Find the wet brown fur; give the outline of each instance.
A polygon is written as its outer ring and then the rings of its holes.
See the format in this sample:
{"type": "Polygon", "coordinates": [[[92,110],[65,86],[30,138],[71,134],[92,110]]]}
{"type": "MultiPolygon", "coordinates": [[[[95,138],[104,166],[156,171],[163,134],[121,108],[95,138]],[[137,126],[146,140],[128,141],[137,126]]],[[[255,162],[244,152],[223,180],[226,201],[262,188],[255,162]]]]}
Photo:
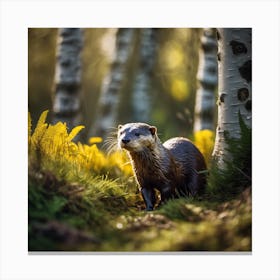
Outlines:
{"type": "Polygon", "coordinates": [[[206,170],[206,165],[203,157],[199,150],[188,139],[180,137],[170,139],[162,144],[156,132],[156,128],[147,124],[141,123],[130,123],[119,127],[118,132],[118,146],[128,151],[134,171],[134,172],[145,202],[147,210],[153,210],[156,202],[154,189],[158,189],[161,194],[161,201],[164,202],[169,199],[182,195],[195,195],[203,190],[206,182],[205,174],[200,174],[197,172],[206,170]]]}

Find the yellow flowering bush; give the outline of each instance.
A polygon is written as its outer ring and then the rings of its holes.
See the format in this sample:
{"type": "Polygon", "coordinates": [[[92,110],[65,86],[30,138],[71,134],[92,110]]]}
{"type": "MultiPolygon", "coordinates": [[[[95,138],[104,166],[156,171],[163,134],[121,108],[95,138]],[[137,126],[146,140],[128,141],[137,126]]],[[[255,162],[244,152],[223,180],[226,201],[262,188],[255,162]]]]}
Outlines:
{"type": "Polygon", "coordinates": [[[207,165],[210,161],[214,145],[214,132],[210,130],[202,130],[194,133],[194,142],[203,155],[206,161],[206,163],[207,165]]]}
{"type": "MultiPolygon", "coordinates": [[[[36,162],[40,167],[48,167],[54,163],[61,166],[69,166],[74,172],[78,172],[82,171],[95,174],[107,174],[117,176],[124,176],[129,177],[133,175],[132,168],[126,153],[119,151],[107,154],[98,148],[97,144],[103,142],[102,137],[91,137],[88,144],[76,143],[73,140],[84,127],[85,126],[76,126],[68,134],[66,124],[59,122],[54,125],[46,123],[48,111],[44,111],[41,115],[32,134],[32,120],[30,114],[28,116],[28,135],[29,153],[30,159],[36,162]]],[[[194,137],[194,143],[200,150],[204,156],[207,164],[209,163],[214,144],[214,131],[206,130],[195,132],[194,137]]]]}
{"type": "Polygon", "coordinates": [[[125,154],[120,151],[117,151],[109,155],[106,154],[98,148],[96,144],[102,142],[102,138],[98,137],[92,137],[89,141],[89,145],[78,142],[78,144],[72,141],[85,126],[78,126],[72,129],[70,133],[67,132],[66,124],[59,122],[54,125],[48,124],[46,122],[48,111],[44,111],[41,115],[36,126],[32,134],[32,121],[29,113],[28,128],[29,155],[33,160],[35,159],[40,166],[47,166],[53,163],[69,166],[79,172],[80,171],[92,172],[96,174],[102,174],[111,173],[121,175],[132,176],[132,169],[130,164],[127,164],[128,160],[125,154]]]}

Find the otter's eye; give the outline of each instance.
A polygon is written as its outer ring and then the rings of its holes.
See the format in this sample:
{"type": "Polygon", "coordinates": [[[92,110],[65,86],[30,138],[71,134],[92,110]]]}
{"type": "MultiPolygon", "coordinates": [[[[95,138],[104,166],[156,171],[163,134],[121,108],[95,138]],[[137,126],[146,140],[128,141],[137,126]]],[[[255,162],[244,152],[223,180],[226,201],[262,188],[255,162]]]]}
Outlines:
{"type": "Polygon", "coordinates": [[[135,135],[135,136],[139,137],[140,135],[141,134],[136,132],[135,135]]]}

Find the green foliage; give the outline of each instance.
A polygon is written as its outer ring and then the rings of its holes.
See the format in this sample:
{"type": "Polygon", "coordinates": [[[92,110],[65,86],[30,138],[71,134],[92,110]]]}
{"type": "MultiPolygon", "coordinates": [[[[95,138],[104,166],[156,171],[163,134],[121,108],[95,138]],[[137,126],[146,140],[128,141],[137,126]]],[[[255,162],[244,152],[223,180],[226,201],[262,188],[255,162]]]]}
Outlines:
{"type": "MultiPolygon", "coordinates": [[[[66,125],[61,123],[50,125],[46,123],[48,111],[44,111],[41,115],[33,132],[31,125],[32,121],[29,113],[28,127],[29,159],[28,205],[29,209],[29,250],[49,250],[60,246],[59,236],[63,233],[70,240],[80,234],[76,232],[77,228],[85,230],[94,229],[94,236],[104,235],[104,230],[113,218],[123,212],[128,210],[129,200],[133,203],[138,199],[134,189],[128,189],[129,184],[122,183],[127,176],[131,176],[131,167],[124,164],[126,160],[121,153],[113,153],[108,156],[98,149],[95,142],[100,142],[100,138],[91,139],[91,145],[74,143],[73,139],[83,127],[78,125],[68,134],[66,125]],[[117,180],[100,174],[107,174],[112,177],[118,175],[122,170],[122,174],[117,180]]],[[[75,249],[75,246],[82,246],[77,240],[78,243],[64,244],[60,250],[75,249]]]]}
{"type": "MultiPolygon", "coordinates": [[[[69,134],[64,124],[50,125],[46,123],[47,112],[43,112],[32,134],[31,119],[30,115],[28,124],[29,148],[28,212],[28,246],[30,251],[190,251],[195,250],[220,251],[246,251],[251,250],[251,193],[247,190],[233,200],[221,203],[203,198],[183,198],[171,200],[152,213],[143,212],[144,204],[139,193],[135,193],[135,185],[131,188],[131,175],[123,165],[125,161],[120,154],[109,156],[100,151],[94,144],[101,141],[99,137],[91,139],[91,146],[71,141],[83,127],[76,127],[69,134]],[[103,171],[109,176],[103,176],[103,171]]],[[[199,137],[205,142],[204,134],[199,137]]],[[[246,126],[241,129],[247,133],[246,126]]],[[[233,145],[238,151],[239,146],[233,145]]]]}
{"type": "Polygon", "coordinates": [[[224,161],[224,167],[220,168],[214,160],[212,164],[208,181],[208,194],[215,197],[223,200],[232,198],[241,192],[246,188],[251,186],[252,160],[252,130],[247,127],[239,112],[239,122],[241,134],[239,139],[231,138],[226,134],[225,135],[226,142],[227,146],[227,150],[230,156],[230,158],[224,161]]]}
{"type": "Polygon", "coordinates": [[[84,178],[81,181],[71,182],[59,179],[50,172],[39,172],[30,170],[29,175],[28,193],[29,237],[30,241],[29,250],[49,250],[49,247],[44,247],[44,240],[47,238],[56,249],[62,245],[61,250],[76,250],[83,244],[72,242],[70,247],[58,240],[56,235],[63,229],[54,229],[51,234],[45,230],[45,224],[56,222],[63,227],[69,228],[70,233],[66,233],[65,239],[71,238],[71,230],[76,229],[84,231],[91,231],[95,238],[104,239],[103,235],[106,230],[115,216],[127,211],[130,204],[127,200],[133,200],[134,193],[118,182],[106,179],[100,177],[84,178]]]}
{"type": "Polygon", "coordinates": [[[48,192],[41,186],[37,186],[35,187],[31,184],[35,182],[31,181],[29,185],[28,196],[29,219],[35,219],[39,221],[46,221],[52,219],[59,218],[59,214],[60,214],[63,208],[67,203],[67,199],[60,195],[56,195],[52,192],[48,192]]]}
{"type": "Polygon", "coordinates": [[[218,204],[214,202],[202,201],[200,201],[192,197],[188,197],[190,198],[181,198],[169,201],[165,205],[164,203],[163,207],[158,211],[163,214],[169,218],[174,220],[174,219],[192,222],[197,222],[202,220],[202,215],[203,211],[207,209],[208,210],[213,208],[218,204]]]}

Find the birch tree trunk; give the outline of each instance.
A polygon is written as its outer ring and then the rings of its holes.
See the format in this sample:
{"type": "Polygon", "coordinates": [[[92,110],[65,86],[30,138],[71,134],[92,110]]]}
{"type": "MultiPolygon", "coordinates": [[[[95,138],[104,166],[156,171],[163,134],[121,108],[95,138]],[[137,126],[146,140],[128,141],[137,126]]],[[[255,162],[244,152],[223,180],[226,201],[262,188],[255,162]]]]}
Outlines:
{"type": "Polygon", "coordinates": [[[217,45],[215,33],[215,29],[209,28],[203,29],[203,34],[201,38],[201,48],[199,54],[199,61],[197,77],[199,84],[196,94],[195,111],[194,128],[194,132],[206,129],[214,130],[214,122],[215,100],[215,88],[216,90],[218,76],[217,75],[217,45]]]}
{"type": "Polygon", "coordinates": [[[150,95],[151,79],[152,71],[155,60],[155,48],[156,50],[155,41],[155,31],[151,28],[144,28],[140,31],[141,33],[140,46],[138,67],[134,81],[133,87],[132,100],[133,113],[134,121],[141,122],[147,122],[150,120],[151,102],[150,95]]]}
{"type": "Polygon", "coordinates": [[[117,33],[116,44],[116,48],[115,55],[113,61],[111,65],[111,69],[106,77],[105,77],[101,92],[96,117],[90,130],[89,135],[92,136],[101,136],[104,140],[107,136],[110,129],[116,127],[117,115],[118,108],[120,96],[124,80],[125,79],[127,62],[130,56],[132,48],[132,44],[133,36],[134,32],[132,28],[120,28],[117,33]]]}
{"type": "Polygon", "coordinates": [[[81,53],[83,42],[83,36],[81,28],[63,28],[59,29],[57,51],[57,58],[55,74],[55,92],[53,110],[54,114],[53,121],[55,123],[59,121],[67,123],[68,130],[79,124],[80,118],[80,97],[81,75],[81,53]]]}
{"type": "Polygon", "coordinates": [[[218,120],[215,143],[213,154],[214,158],[216,158],[219,166],[222,167],[225,159],[231,158],[226,149],[226,145],[224,135],[226,131],[230,138],[240,138],[239,111],[246,125],[251,128],[251,124],[252,116],[251,112],[252,102],[252,83],[251,79],[252,73],[251,66],[252,62],[251,51],[251,28],[217,28],[218,48],[218,90],[219,94],[218,101],[218,120]]]}

